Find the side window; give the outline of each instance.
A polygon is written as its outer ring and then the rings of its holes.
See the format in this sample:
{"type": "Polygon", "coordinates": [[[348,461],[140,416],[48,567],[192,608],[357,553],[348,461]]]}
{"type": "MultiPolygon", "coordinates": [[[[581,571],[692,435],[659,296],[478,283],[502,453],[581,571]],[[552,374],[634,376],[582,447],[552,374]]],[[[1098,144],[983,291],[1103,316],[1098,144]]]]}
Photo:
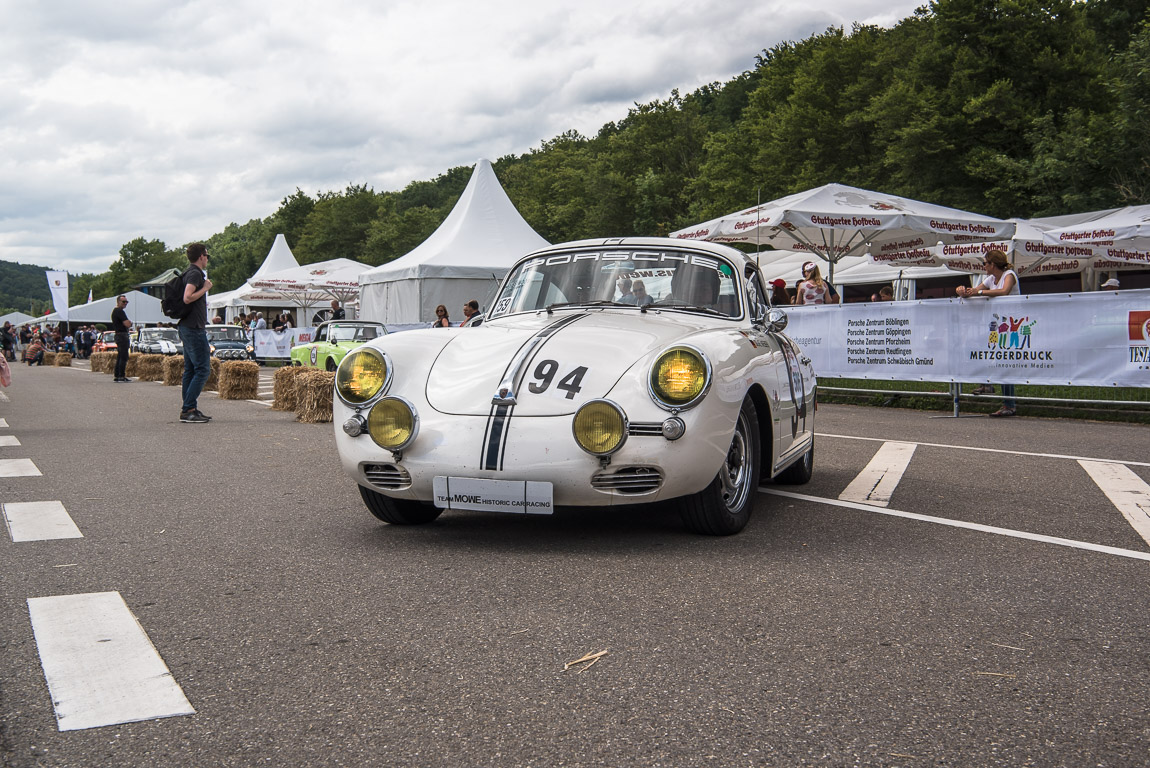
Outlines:
{"type": "Polygon", "coordinates": [[[314,339],[315,342],[323,342],[327,341],[327,335],[328,327],[324,326],[319,328],[314,339]]]}
{"type": "Polygon", "coordinates": [[[752,321],[765,318],[769,308],[768,294],[764,290],[759,272],[752,269],[747,281],[748,304],[752,321]]]}

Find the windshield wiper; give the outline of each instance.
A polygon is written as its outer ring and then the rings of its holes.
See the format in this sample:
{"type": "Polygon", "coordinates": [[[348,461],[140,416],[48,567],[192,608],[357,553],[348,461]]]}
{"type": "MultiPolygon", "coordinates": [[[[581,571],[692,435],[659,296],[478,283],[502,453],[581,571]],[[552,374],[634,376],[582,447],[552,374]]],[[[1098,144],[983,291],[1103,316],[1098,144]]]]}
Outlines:
{"type": "Polygon", "coordinates": [[[559,308],[573,306],[606,306],[633,307],[635,305],[618,302],[611,300],[596,300],[592,301],[552,303],[545,308],[548,314],[551,314],[554,309],[559,308]]]}
{"type": "Polygon", "coordinates": [[[669,308],[693,311],[724,317],[731,317],[726,313],[715,309],[711,307],[696,305],[691,305],[686,303],[673,300],[665,300],[650,306],[657,308],[669,308]]]}

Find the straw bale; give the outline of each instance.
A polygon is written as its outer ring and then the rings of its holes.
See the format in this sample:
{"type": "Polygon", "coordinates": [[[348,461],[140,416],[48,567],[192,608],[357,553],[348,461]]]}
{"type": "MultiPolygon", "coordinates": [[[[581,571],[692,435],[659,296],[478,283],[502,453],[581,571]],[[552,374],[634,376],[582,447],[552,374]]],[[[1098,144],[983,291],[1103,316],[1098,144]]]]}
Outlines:
{"type": "Polygon", "coordinates": [[[273,402],[270,410],[285,411],[295,411],[296,405],[297,373],[306,369],[298,366],[288,365],[279,368],[273,376],[273,402]]]}
{"type": "Polygon", "coordinates": [[[219,374],[221,366],[220,360],[215,357],[210,357],[211,372],[203,390],[214,391],[218,391],[219,387],[219,374]]]}
{"type": "Polygon", "coordinates": [[[48,366],[54,366],[57,355],[57,353],[50,351],[45,350],[43,360],[43,365],[48,366]]]}
{"type": "Polygon", "coordinates": [[[298,421],[309,423],[331,422],[333,417],[332,404],[334,389],[335,373],[307,368],[296,376],[296,412],[298,421]]]}
{"type": "Polygon", "coordinates": [[[103,351],[101,352],[94,352],[90,357],[90,368],[92,372],[107,373],[113,373],[116,354],[113,352],[103,351]]]}
{"type": "Polygon", "coordinates": [[[223,362],[220,370],[219,379],[219,396],[223,399],[241,400],[254,399],[258,396],[259,377],[260,367],[256,362],[241,360],[232,360],[223,362]]]}
{"type": "Polygon", "coordinates": [[[137,367],[138,381],[159,381],[163,379],[164,373],[164,364],[165,356],[160,354],[141,354],[137,367]]]}
{"type": "Polygon", "coordinates": [[[130,352],[128,358],[125,369],[125,376],[131,378],[139,376],[139,367],[140,359],[142,356],[140,353],[130,352]]]}
{"type": "Polygon", "coordinates": [[[70,367],[72,364],[73,356],[71,353],[63,352],[55,355],[54,365],[60,367],[70,367]]]}
{"type": "Polygon", "coordinates": [[[181,386],[184,369],[184,358],[181,354],[173,356],[165,356],[163,363],[163,372],[162,383],[167,386],[181,386]]]}

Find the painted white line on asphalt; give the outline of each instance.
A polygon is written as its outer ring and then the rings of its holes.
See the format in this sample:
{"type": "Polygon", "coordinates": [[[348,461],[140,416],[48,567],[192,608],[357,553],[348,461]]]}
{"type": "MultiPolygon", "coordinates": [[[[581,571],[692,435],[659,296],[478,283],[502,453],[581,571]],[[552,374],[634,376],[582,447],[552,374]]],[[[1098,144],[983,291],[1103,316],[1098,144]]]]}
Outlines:
{"type": "Polygon", "coordinates": [[[0,402],[10,402],[9,398],[4,392],[0,391],[0,402]]]}
{"type": "Polygon", "coordinates": [[[0,477],[12,477],[43,476],[40,471],[30,459],[0,459],[0,477]]]}
{"type": "MultiPolygon", "coordinates": [[[[1007,450],[972,446],[918,442],[917,445],[931,447],[954,449],[1035,457],[1093,461],[1105,463],[1113,463],[1146,467],[1150,466],[1150,462],[1146,462],[1103,458],[1007,450]]],[[[816,437],[885,442],[884,438],[878,438],[861,436],[820,433],[816,433],[816,437]]]]}
{"type": "Polygon", "coordinates": [[[272,401],[267,401],[261,400],[251,399],[247,401],[249,402],[266,406],[270,406],[273,404],[272,401]]]}
{"type": "Polygon", "coordinates": [[[9,435],[0,436],[0,447],[11,446],[17,446],[21,445],[19,441],[15,436],[9,435]]]}
{"type": "Polygon", "coordinates": [[[1126,466],[1099,462],[1079,461],[1080,464],[1109,499],[1119,510],[1143,540],[1150,544],[1150,486],[1126,466]]]}
{"type": "Polygon", "coordinates": [[[0,418],[0,428],[8,428],[9,426],[5,419],[4,418],[0,418]]]}
{"type": "Polygon", "coordinates": [[[860,503],[813,496],[769,488],[759,487],[759,491],[766,494],[858,510],[878,514],[931,523],[958,528],[1097,552],[1141,560],[1150,561],[1150,552],[1142,552],[1016,530],[901,511],[888,509],[860,503]]]}
{"type": "Polygon", "coordinates": [[[28,598],[29,613],[42,665],[61,732],[189,714],[195,712],[145,632],[118,592],[28,598]]]}
{"type": "Polygon", "coordinates": [[[912,443],[890,441],[883,443],[865,468],[855,478],[839,496],[841,500],[852,501],[884,507],[888,506],[892,495],[913,456],[916,445],[912,443]]]}
{"type": "Polygon", "coordinates": [[[60,501],[44,501],[40,502],[20,502],[1,504],[3,515],[13,542],[36,541],[57,539],[82,538],[82,534],[60,501]]]}

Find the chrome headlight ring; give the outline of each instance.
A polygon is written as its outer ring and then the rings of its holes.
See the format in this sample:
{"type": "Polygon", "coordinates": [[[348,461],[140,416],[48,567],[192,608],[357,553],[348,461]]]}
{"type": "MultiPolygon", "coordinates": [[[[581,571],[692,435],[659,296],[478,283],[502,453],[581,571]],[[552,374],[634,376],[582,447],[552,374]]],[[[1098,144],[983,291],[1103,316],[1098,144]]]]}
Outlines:
{"type": "Polygon", "coordinates": [[[358,412],[369,409],[388,393],[393,379],[394,371],[394,364],[389,355],[383,350],[363,345],[344,356],[336,370],[335,392],[340,401],[349,407],[354,409],[358,412]],[[376,354],[381,358],[385,369],[383,383],[377,392],[371,397],[361,402],[353,402],[346,399],[339,388],[339,373],[357,354],[376,354]]]}

